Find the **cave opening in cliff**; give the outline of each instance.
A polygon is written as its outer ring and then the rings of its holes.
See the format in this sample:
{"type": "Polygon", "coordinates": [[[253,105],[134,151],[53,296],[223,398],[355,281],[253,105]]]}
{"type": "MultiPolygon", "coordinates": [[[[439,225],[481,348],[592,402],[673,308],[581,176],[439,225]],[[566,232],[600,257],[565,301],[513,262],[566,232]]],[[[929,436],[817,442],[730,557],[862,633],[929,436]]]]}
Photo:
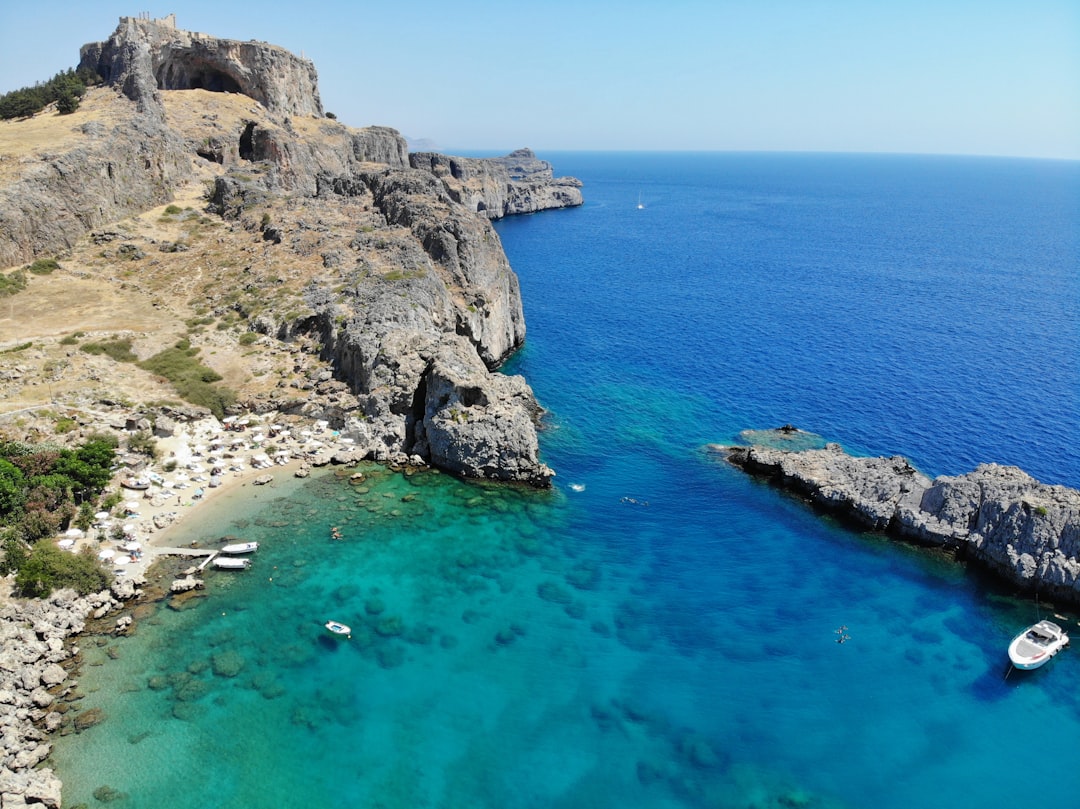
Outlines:
{"type": "Polygon", "coordinates": [[[410,449],[414,448],[419,434],[424,432],[424,421],[426,416],[427,392],[427,376],[431,367],[430,363],[421,377],[414,392],[409,412],[406,417],[405,430],[406,428],[405,446],[410,449]]]}
{"type": "Polygon", "coordinates": [[[251,161],[255,160],[254,145],[254,132],[256,125],[254,122],[248,122],[240,138],[238,149],[240,159],[251,161]]]}
{"type": "Polygon", "coordinates": [[[214,92],[231,93],[243,93],[241,86],[234,77],[225,72],[204,64],[193,64],[174,55],[159,66],[154,74],[159,89],[170,90],[202,89],[214,92]]]}
{"type": "Polygon", "coordinates": [[[190,83],[190,89],[203,89],[214,92],[241,93],[241,88],[239,84],[234,78],[223,72],[210,69],[205,69],[191,76],[190,83]]]}

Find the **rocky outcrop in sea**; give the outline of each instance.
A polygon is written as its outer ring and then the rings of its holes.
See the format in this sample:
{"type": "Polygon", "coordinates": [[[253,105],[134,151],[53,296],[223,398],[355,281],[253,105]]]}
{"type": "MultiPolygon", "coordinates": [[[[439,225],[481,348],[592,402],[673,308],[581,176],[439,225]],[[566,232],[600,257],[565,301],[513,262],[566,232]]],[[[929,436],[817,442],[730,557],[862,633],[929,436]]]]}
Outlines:
{"type": "MultiPolygon", "coordinates": [[[[902,457],[856,457],[845,453],[839,445],[827,444],[824,448],[792,450],[759,444],[750,446],[715,447],[734,465],[808,498],[815,506],[850,518],[867,527],[954,551],[958,556],[976,562],[1023,589],[1077,604],[1080,600],[1080,491],[1063,486],[1043,484],[1018,468],[986,463],[963,475],[928,478],[902,457]]],[[[787,427],[782,439],[794,434],[787,427]]]]}
{"type": "Polygon", "coordinates": [[[83,631],[88,617],[103,617],[141,593],[138,581],[122,578],[108,591],[81,598],[72,590],[56,591],[48,599],[7,602],[0,610],[0,805],[5,809],[40,806],[57,809],[61,806],[61,782],[48,767],[40,767],[52,750],[47,735],[69,724],[79,731],[91,724],[99,717],[80,715],[66,699],[72,695],[77,685],[69,677],[72,662],[78,658],[79,649],[68,644],[68,640],[83,631]]]}

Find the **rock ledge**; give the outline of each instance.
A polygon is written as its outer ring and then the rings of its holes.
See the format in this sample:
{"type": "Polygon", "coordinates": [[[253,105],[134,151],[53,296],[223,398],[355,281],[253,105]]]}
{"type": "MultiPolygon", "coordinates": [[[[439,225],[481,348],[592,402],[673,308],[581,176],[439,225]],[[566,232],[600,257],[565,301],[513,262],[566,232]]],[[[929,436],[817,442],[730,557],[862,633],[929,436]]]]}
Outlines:
{"type": "Polygon", "coordinates": [[[819,508],[847,516],[866,526],[955,551],[958,556],[976,561],[1021,588],[1080,604],[1080,491],[1061,486],[1043,484],[1016,467],[985,463],[965,475],[928,478],[902,457],[853,457],[836,445],[828,443],[825,448],[794,451],[759,445],[744,447],[716,447],[730,462],[781,487],[804,495],[819,508]]]}

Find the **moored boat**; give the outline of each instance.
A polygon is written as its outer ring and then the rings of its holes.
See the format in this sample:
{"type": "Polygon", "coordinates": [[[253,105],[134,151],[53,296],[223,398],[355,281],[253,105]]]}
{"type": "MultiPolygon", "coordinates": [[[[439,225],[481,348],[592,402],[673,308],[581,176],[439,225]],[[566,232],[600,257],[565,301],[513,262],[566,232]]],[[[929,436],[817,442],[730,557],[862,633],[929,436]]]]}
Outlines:
{"type": "Polygon", "coordinates": [[[1011,641],[1008,650],[1010,660],[1016,668],[1027,670],[1039,668],[1069,643],[1069,638],[1059,625],[1047,620],[1041,620],[1023,631],[1011,641]]]}
{"type": "Polygon", "coordinates": [[[349,637],[351,637],[351,628],[345,624],[332,620],[326,622],[325,627],[328,631],[334,634],[349,637]]]}
{"type": "Polygon", "coordinates": [[[258,549],[258,542],[249,542],[228,544],[220,549],[221,554],[233,554],[231,555],[252,553],[258,549]]]}
{"type": "Polygon", "coordinates": [[[247,569],[251,564],[251,560],[244,558],[239,558],[227,556],[218,556],[213,559],[213,564],[216,568],[223,569],[247,569]]]}

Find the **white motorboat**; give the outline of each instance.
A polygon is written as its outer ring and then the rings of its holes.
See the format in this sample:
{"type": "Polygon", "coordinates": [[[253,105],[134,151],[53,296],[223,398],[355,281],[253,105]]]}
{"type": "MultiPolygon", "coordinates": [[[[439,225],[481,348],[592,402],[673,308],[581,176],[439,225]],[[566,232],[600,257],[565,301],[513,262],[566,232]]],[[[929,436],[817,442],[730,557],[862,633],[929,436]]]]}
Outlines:
{"type": "Polygon", "coordinates": [[[225,556],[218,556],[213,559],[213,564],[216,568],[223,569],[237,569],[241,570],[250,567],[251,563],[250,559],[225,556]]]}
{"type": "Polygon", "coordinates": [[[351,628],[345,624],[331,620],[326,622],[325,627],[328,631],[334,634],[347,637],[351,637],[351,628]]]}
{"type": "Polygon", "coordinates": [[[252,553],[258,549],[258,542],[249,542],[229,544],[221,548],[220,551],[223,554],[235,555],[252,553]]]}
{"type": "Polygon", "coordinates": [[[1059,625],[1047,620],[1041,620],[1023,631],[1012,640],[1008,649],[1009,658],[1016,668],[1027,670],[1039,668],[1069,643],[1069,638],[1059,625]]]}

